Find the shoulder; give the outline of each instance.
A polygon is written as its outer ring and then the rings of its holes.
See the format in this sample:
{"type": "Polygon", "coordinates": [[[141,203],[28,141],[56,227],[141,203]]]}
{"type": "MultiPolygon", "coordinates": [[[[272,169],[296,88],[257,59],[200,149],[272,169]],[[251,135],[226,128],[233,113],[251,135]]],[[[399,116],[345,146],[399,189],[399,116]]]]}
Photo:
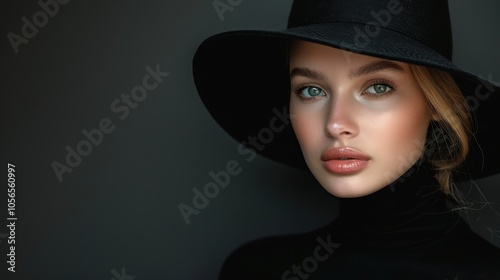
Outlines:
{"type": "Polygon", "coordinates": [[[317,257],[319,260],[327,258],[341,245],[335,241],[332,236],[322,229],[313,231],[302,234],[288,235],[268,237],[255,240],[247,243],[241,246],[231,253],[224,263],[219,275],[219,280],[272,279],[296,279],[294,278],[288,278],[293,276],[294,270],[304,262],[304,260],[310,258],[313,262],[317,257]]]}
{"type": "Polygon", "coordinates": [[[297,247],[302,247],[304,242],[304,235],[290,235],[288,236],[276,236],[258,239],[247,243],[241,246],[231,253],[224,263],[220,272],[219,280],[227,280],[264,279],[281,279],[282,275],[287,269],[293,265],[300,254],[301,249],[297,247]]]}

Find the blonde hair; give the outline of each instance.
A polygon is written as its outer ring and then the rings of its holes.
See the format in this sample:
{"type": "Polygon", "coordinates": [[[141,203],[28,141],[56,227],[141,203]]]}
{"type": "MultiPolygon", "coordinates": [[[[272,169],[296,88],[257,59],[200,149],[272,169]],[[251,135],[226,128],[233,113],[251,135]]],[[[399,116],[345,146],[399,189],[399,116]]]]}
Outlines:
{"type": "Polygon", "coordinates": [[[426,146],[425,155],[437,172],[436,177],[441,188],[444,193],[454,196],[454,190],[452,176],[453,171],[463,163],[469,151],[469,140],[471,132],[472,120],[466,100],[452,76],[448,72],[429,67],[410,64],[410,70],[420,87],[425,96],[433,115],[437,116],[437,121],[431,123],[429,139],[426,146]]]}

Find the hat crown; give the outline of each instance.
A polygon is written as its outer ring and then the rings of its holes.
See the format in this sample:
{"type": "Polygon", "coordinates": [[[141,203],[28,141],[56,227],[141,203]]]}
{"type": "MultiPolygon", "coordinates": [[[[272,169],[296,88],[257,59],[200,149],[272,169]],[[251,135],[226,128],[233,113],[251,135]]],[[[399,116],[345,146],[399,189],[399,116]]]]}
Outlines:
{"type": "Polygon", "coordinates": [[[294,0],[288,21],[288,28],[292,28],[315,24],[338,22],[346,22],[359,24],[357,32],[363,32],[368,36],[376,36],[378,28],[385,28],[405,35],[419,41],[435,50],[450,61],[452,56],[452,41],[451,24],[447,0],[323,0],[294,0]]]}

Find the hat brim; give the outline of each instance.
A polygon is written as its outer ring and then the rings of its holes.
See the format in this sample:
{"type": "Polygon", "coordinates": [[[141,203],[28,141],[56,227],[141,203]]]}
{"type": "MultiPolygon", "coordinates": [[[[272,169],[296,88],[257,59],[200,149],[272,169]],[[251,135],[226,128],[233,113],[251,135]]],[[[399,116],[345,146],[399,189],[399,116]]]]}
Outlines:
{"type": "Polygon", "coordinates": [[[247,30],[227,32],[215,35],[202,42],[193,58],[193,76],[200,98],[212,116],[223,129],[237,141],[255,150],[260,154],[270,159],[301,169],[307,168],[289,120],[283,115],[287,112],[290,92],[288,67],[286,58],[287,44],[290,39],[305,40],[361,54],[436,68],[448,71],[453,75],[464,95],[478,106],[472,110],[477,124],[475,137],[472,141],[470,154],[461,172],[471,178],[478,178],[500,173],[500,150],[492,139],[494,128],[490,115],[500,103],[500,92],[498,87],[481,78],[461,70],[450,61],[431,48],[420,42],[403,34],[379,27],[373,26],[368,28],[363,24],[338,22],[333,23],[311,25],[280,31],[247,30]]]}

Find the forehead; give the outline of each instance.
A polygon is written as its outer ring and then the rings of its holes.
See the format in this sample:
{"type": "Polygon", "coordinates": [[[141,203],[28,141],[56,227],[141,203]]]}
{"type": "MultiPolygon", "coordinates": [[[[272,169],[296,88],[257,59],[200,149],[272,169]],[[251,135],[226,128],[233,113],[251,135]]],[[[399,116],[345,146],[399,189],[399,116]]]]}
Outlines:
{"type": "Polygon", "coordinates": [[[406,70],[409,68],[407,63],[379,58],[367,55],[360,54],[320,44],[301,40],[294,40],[290,42],[289,57],[289,62],[291,67],[302,66],[317,67],[321,67],[321,65],[330,66],[338,65],[342,67],[355,68],[371,63],[382,61],[389,61],[399,65],[406,70]]]}

